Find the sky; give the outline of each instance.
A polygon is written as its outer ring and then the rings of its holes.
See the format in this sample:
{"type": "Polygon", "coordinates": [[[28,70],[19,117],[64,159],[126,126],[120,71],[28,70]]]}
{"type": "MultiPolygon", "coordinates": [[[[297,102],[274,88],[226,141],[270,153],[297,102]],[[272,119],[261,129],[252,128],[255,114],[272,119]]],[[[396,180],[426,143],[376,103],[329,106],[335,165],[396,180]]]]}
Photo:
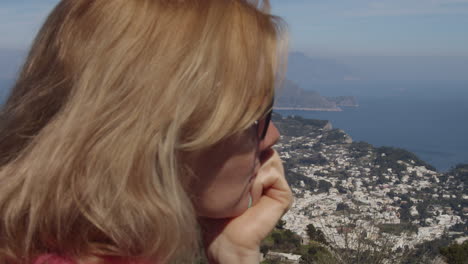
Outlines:
{"type": "Polygon", "coordinates": [[[0,49],[15,49],[23,50],[28,48],[47,15],[58,2],[57,0],[1,0],[0,7],[0,49]]]}
{"type": "MultiPolygon", "coordinates": [[[[289,26],[291,41],[290,45],[291,49],[301,51],[311,55],[318,54],[325,56],[346,55],[411,56],[468,56],[468,0],[310,0],[272,0],[273,12],[285,19],[289,26]]],[[[17,49],[27,49],[38,29],[48,13],[58,1],[54,0],[2,0],[0,6],[0,48],[17,49]]]]}
{"type": "Polygon", "coordinates": [[[274,13],[284,18],[289,25],[292,49],[301,51],[311,54],[334,55],[415,56],[468,56],[468,0],[325,0],[272,0],[274,13]]]}
{"type": "MultiPolygon", "coordinates": [[[[291,51],[299,51],[309,56],[331,58],[354,68],[365,76],[378,76],[382,79],[394,78],[439,79],[468,79],[468,0],[271,0],[274,14],[282,17],[288,25],[291,51]],[[382,69],[380,75],[375,73],[375,69],[382,69]]],[[[39,28],[58,0],[0,0],[0,50],[27,50],[39,28]]],[[[2,62],[2,54],[0,54],[0,65],[2,62]]]]}

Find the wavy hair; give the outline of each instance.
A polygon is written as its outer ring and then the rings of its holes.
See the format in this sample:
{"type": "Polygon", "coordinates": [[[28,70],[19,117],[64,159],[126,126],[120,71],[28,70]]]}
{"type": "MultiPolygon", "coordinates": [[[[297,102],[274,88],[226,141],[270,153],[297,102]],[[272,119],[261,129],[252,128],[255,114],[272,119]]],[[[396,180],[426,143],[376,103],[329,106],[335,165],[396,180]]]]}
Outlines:
{"type": "Polygon", "coordinates": [[[188,189],[190,182],[195,180],[184,161],[184,154],[204,149],[249,127],[265,110],[272,98],[281,67],[284,63],[284,26],[280,18],[270,15],[268,1],[220,0],[62,0],[51,13],[38,34],[10,95],[0,114],[0,263],[28,263],[40,254],[51,252],[75,258],[86,256],[111,256],[172,262],[190,262],[198,250],[199,237],[196,216],[188,189]]]}

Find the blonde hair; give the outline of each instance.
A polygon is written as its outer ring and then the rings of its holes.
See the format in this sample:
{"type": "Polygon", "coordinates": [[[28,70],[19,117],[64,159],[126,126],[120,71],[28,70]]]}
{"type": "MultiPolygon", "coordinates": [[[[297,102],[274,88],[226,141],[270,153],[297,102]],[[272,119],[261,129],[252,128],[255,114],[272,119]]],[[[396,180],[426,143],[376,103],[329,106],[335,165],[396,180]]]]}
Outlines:
{"type": "Polygon", "coordinates": [[[28,263],[39,254],[51,252],[77,258],[85,256],[111,256],[148,259],[164,262],[192,261],[198,249],[197,218],[187,188],[195,178],[187,170],[183,154],[205,149],[249,127],[265,110],[273,96],[279,65],[284,65],[284,42],[283,25],[280,19],[269,14],[269,1],[227,0],[62,0],[50,15],[38,35],[12,92],[0,116],[0,263],[28,263]]]}

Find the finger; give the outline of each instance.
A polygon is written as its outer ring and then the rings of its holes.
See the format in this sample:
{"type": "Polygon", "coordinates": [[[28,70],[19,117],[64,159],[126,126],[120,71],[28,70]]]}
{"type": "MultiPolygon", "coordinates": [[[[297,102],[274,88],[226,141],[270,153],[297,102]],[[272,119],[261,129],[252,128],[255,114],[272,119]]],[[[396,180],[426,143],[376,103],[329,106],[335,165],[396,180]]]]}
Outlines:
{"type": "MultiPolygon", "coordinates": [[[[290,207],[292,203],[292,193],[284,175],[284,171],[281,160],[276,151],[269,160],[263,164],[258,173],[256,181],[252,189],[252,195],[255,202],[253,207],[248,210],[240,217],[246,219],[245,223],[249,223],[248,226],[243,226],[244,229],[248,229],[256,233],[261,237],[267,235],[275,225],[276,223],[290,207]],[[261,234],[258,233],[260,230],[261,234]]],[[[239,221],[240,223],[244,221],[239,221]]]]}
{"type": "Polygon", "coordinates": [[[281,218],[285,211],[285,207],[284,205],[269,197],[263,196],[255,206],[246,211],[243,215],[239,216],[236,220],[229,223],[228,228],[234,230],[238,233],[241,232],[242,236],[236,237],[239,239],[238,243],[243,243],[252,247],[259,244],[269,233],[274,227],[279,219],[281,218]]]}
{"type": "Polygon", "coordinates": [[[285,178],[281,159],[276,151],[273,151],[272,156],[263,164],[258,173],[251,192],[254,200],[254,205],[260,200],[262,195],[265,195],[277,200],[281,203],[288,207],[289,207],[292,201],[292,193],[290,188],[285,178]]]}

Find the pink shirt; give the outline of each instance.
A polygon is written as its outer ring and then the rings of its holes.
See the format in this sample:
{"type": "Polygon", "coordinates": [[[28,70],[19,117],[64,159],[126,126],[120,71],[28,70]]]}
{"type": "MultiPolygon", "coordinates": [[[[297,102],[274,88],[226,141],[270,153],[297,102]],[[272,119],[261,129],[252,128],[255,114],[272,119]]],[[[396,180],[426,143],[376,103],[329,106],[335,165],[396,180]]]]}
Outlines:
{"type": "MultiPolygon", "coordinates": [[[[76,264],[75,262],[70,259],[56,255],[52,254],[46,254],[38,257],[33,263],[34,264],[76,264]]],[[[118,259],[109,257],[110,258],[105,258],[105,263],[114,264],[148,264],[150,263],[144,262],[131,262],[119,260],[118,259]]]]}
{"type": "Polygon", "coordinates": [[[51,254],[45,254],[47,255],[42,255],[35,260],[33,264],[75,264],[74,262],[68,259],[51,254]]]}

